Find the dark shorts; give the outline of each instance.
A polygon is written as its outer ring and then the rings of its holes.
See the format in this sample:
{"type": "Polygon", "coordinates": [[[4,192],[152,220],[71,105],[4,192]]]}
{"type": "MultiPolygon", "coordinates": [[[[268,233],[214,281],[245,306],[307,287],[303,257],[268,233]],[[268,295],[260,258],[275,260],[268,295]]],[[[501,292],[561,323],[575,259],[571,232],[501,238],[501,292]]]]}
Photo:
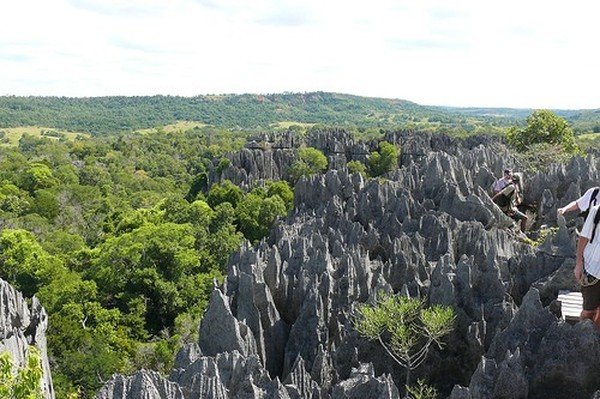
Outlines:
{"type": "Polygon", "coordinates": [[[594,284],[587,286],[581,286],[581,291],[583,298],[583,309],[590,311],[595,309],[600,306],[600,280],[594,284]]]}
{"type": "Polygon", "coordinates": [[[513,219],[513,220],[518,221],[522,220],[526,218],[526,215],[518,210],[517,210],[513,212],[509,212],[507,215],[513,219]]]}

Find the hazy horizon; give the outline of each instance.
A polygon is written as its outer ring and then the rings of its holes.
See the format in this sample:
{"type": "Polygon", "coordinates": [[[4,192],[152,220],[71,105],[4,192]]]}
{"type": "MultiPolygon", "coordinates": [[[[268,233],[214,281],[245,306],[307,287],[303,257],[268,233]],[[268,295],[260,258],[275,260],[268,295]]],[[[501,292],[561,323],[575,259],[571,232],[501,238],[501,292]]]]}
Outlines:
{"type": "Polygon", "coordinates": [[[235,0],[51,0],[23,0],[6,4],[3,9],[5,17],[0,29],[0,95],[78,97],[169,95],[191,97],[199,95],[300,93],[321,91],[368,97],[405,100],[428,106],[537,109],[599,109],[600,81],[594,77],[600,67],[593,30],[600,5],[592,1],[574,1],[568,6],[535,0],[525,3],[512,0],[484,4],[473,0],[416,2],[384,0],[366,6],[363,2],[270,0],[243,2],[235,0]]]}

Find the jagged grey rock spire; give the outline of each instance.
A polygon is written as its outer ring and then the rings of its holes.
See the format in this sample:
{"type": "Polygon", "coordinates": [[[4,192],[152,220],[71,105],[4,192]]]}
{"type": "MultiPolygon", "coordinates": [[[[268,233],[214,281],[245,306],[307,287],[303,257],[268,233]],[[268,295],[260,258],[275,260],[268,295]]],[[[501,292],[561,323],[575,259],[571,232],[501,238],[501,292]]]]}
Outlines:
{"type": "Polygon", "coordinates": [[[12,360],[19,366],[24,366],[30,345],[37,347],[40,353],[43,367],[42,390],[45,399],[55,399],[47,352],[47,346],[45,333],[48,326],[48,316],[38,300],[34,297],[29,307],[21,293],[4,280],[0,279],[0,353],[7,351],[11,354],[12,360]]]}
{"type": "MultiPolygon", "coordinates": [[[[453,398],[498,397],[547,397],[551,386],[559,396],[567,393],[572,380],[589,397],[600,387],[595,364],[600,364],[598,335],[589,323],[567,326],[550,310],[573,258],[573,218],[561,226],[557,235],[537,250],[522,240],[511,222],[491,201],[487,190],[508,162],[515,163],[505,146],[486,137],[459,141],[443,136],[399,131],[384,138],[403,147],[402,167],[381,179],[366,180],[358,174],[350,176],[344,166],[348,160],[364,158],[375,145],[356,143],[345,131],[314,132],[306,142],[324,151],[331,161],[328,173],[299,180],[295,187],[295,210],[272,229],[270,237],[254,247],[245,245],[231,258],[225,286],[215,289],[200,329],[200,341],[183,349],[169,380],[162,379],[159,385],[176,384],[186,399],[205,397],[224,398],[359,398],[367,392],[378,398],[396,398],[402,390],[403,372],[378,346],[360,338],[352,326],[355,303],[372,300],[380,289],[428,299],[429,303],[453,306],[457,315],[455,329],[446,339],[446,350],[435,352],[416,374],[425,376],[453,398]],[[572,370],[566,366],[551,370],[563,360],[576,366],[572,370]]],[[[551,168],[548,175],[527,176],[526,199],[538,209],[538,221],[556,224],[556,207],[585,190],[598,176],[598,159],[592,156],[573,160],[569,165],[551,168]]],[[[299,143],[283,148],[251,148],[231,156],[231,164],[222,177],[232,176],[242,185],[283,174],[299,143]]],[[[144,397],[142,391],[119,391],[121,396],[107,396],[106,386],[98,399],[144,397]]]]}

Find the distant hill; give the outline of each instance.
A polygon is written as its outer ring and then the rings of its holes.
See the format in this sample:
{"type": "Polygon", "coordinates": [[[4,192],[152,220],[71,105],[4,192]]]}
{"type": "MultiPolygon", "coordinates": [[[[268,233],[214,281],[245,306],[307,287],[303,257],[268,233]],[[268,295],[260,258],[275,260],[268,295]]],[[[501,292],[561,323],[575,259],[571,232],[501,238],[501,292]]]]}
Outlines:
{"type": "MultiPolygon", "coordinates": [[[[306,124],[319,124],[365,128],[393,128],[411,126],[415,127],[464,131],[468,133],[489,130],[517,123],[532,112],[526,109],[462,108],[423,106],[406,100],[363,97],[336,93],[314,92],[259,95],[254,94],[232,95],[211,95],[191,97],[165,96],[69,98],[65,97],[20,97],[12,96],[0,97],[0,127],[37,126],[96,134],[103,134],[151,128],[175,123],[179,121],[195,121],[218,127],[254,130],[268,130],[281,123],[296,122],[306,124]]],[[[600,125],[600,110],[590,111],[557,111],[575,124],[585,125],[590,132],[593,126],[600,125]]]]}

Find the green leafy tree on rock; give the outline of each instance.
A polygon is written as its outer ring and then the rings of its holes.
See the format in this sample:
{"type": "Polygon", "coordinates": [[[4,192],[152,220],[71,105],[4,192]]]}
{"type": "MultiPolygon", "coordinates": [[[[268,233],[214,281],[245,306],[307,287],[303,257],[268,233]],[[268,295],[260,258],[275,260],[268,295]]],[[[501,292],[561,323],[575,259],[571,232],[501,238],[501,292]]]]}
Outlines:
{"type": "Polygon", "coordinates": [[[431,347],[435,344],[441,349],[443,345],[441,338],[452,330],[455,317],[453,309],[437,305],[427,308],[422,300],[396,295],[388,295],[381,292],[375,304],[362,304],[358,306],[358,316],[354,322],[354,327],[362,337],[378,342],[392,359],[406,370],[406,387],[410,385],[411,372],[417,368],[424,362],[431,347]]]}
{"type": "Polygon", "coordinates": [[[396,169],[398,165],[399,151],[396,146],[386,141],[379,142],[379,151],[372,152],[368,160],[368,169],[370,177],[377,177],[396,169]]]}
{"type": "Polygon", "coordinates": [[[294,162],[290,168],[290,177],[293,182],[297,181],[301,177],[305,177],[324,172],[328,166],[328,161],[326,156],[319,150],[311,147],[300,148],[298,155],[298,159],[294,162]]]}

